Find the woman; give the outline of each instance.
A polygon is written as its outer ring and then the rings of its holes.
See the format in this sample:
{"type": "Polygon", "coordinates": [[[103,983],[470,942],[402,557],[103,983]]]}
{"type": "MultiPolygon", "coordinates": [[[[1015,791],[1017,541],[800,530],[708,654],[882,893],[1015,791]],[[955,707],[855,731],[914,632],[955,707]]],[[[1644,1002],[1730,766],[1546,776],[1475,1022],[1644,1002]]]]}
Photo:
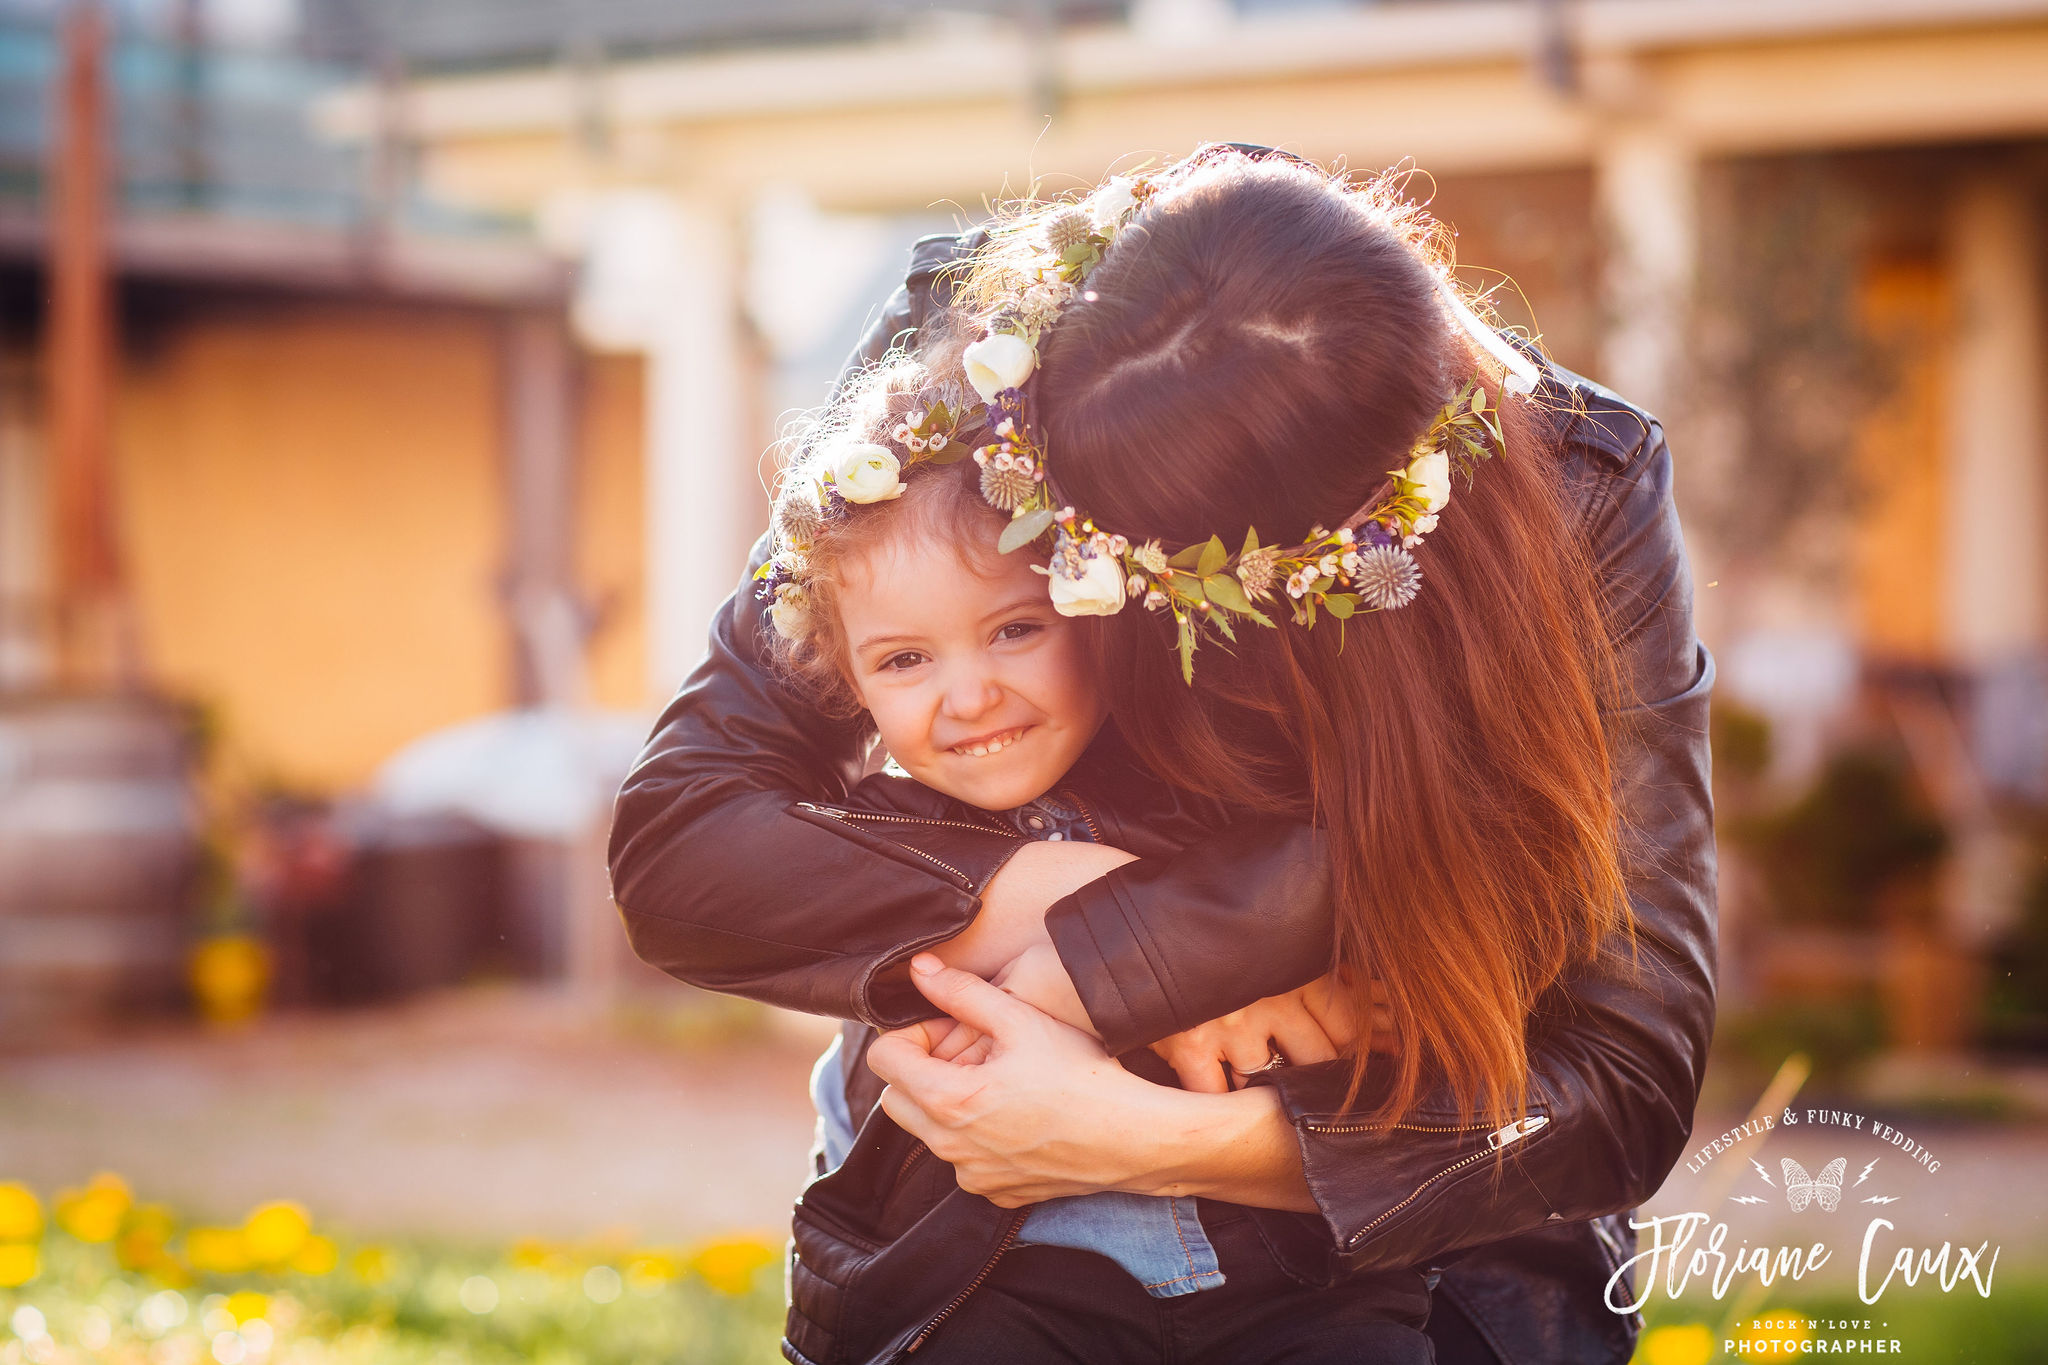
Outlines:
{"type": "MultiPolygon", "coordinates": [[[[1513,959],[1480,953],[1486,1001],[1529,1002],[1527,1037],[1491,1030],[1486,1061],[1473,1075],[1435,1075],[1414,1051],[1370,1103],[1407,1123],[1336,1122],[1359,1078],[1351,1065],[1281,1067],[1244,1092],[1149,1110],[1206,1192],[1258,1209],[1266,1241],[1305,1284],[1373,1266],[1447,1265],[1437,1290],[1462,1313],[1431,1318],[1445,1359],[1625,1358],[1629,1330],[1592,1301],[1623,1252],[1612,1230],[1580,1221],[1623,1210],[1655,1188],[1685,1140],[1711,1016],[1711,858],[1702,743],[1710,666],[1690,633],[1689,592],[1668,499],[1668,457],[1652,426],[1617,400],[1553,370],[1544,395],[1577,527],[1598,567],[1632,705],[1602,715],[1627,821],[1645,837],[1627,865],[1641,972],[1550,944],[1513,959]],[[1486,1155],[1530,1131],[1495,1123],[1520,1091],[1543,1128],[1500,1179],[1486,1155]],[[1215,1101],[1228,1102],[1237,1142],[1217,1160],[1215,1101]],[[1542,996],[1530,961],[1564,971],[1542,996]]],[[[831,817],[859,745],[764,679],[752,635],[759,611],[741,596],[715,630],[713,653],[672,708],[622,797],[612,859],[616,890],[641,955],[690,981],[897,1028],[928,1014],[902,965],[918,947],[950,942],[971,968],[1030,948],[1012,935],[1037,912],[1104,1047],[1119,1054],[1303,986],[1336,965],[1420,959],[1421,975],[1394,973],[1393,1008],[1405,1031],[1454,1029],[1457,955],[1439,952],[1417,907],[1499,906],[1503,888],[1466,882],[1447,896],[1390,868],[1385,850],[1301,820],[1300,793],[1280,781],[1222,791],[1247,813],[1207,842],[1097,878],[1099,853],[978,848],[935,831],[891,838],[831,817]],[[830,914],[778,898],[809,871],[833,890],[830,914]],[[1374,908],[1390,939],[1358,913],[1362,890],[1396,898],[1374,908]]],[[[1144,355],[1178,362],[1199,331],[1180,328],[1135,349],[1117,345],[1117,299],[1145,299],[1146,261],[1168,262],[1131,330],[1232,283],[1233,271],[1190,271],[1160,222],[1104,261],[1097,317],[1106,350],[1087,361],[1091,324],[1052,338],[1035,391],[1070,478],[1098,519],[1182,540],[1221,531],[1225,511],[1285,522],[1305,505],[1284,476],[1184,490],[1158,469],[1148,483],[1106,463],[1136,436],[1116,423],[1149,393],[1091,412],[1088,379],[1144,355]],[[1103,454],[1090,484],[1088,448],[1103,454]]],[[[1054,1102],[1049,1072],[1099,1073],[954,981],[934,992],[955,1008],[1017,1034],[983,1110],[955,1126],[961,1174],[995,1199],[1105,1186],[1100,1112],[1054,1102]]],[[[1158,769],[1178,744],[1226,758],[1199,769],[1215,790],[1295,722],[1255,687],[1236,706],[1173,717],[1119,709],[1116,717],[1158,769]]],[[[1272,383],[1282,393],[1347,393],[1363,445],[1405,446],[1424,412],[1379,373],[1318,374],[1318,338],[1274,316],[1263,339],[1282,351],[1272,383]]],[[[1486,584],[1459,572],[1450,535],[1434,581],[1457,610],[1374,618],[1395,630],[1485,630],[1486,584]]],[[[969,242],[926,242],[878,340],[936,319],[934,279],[969,242]]],[[[1352,701],[1382,718],[1425,703],[1424,682],[1392,671],[1352,701]]],[[[1378,324],[1394,349],[1437,346],[1414,306],[1378,324]]],[[[1208,229],[1257,241],[1256,197],[1225,202],[1208,229]]],[[[1214,421],[1257,413],[1259,394],[1228,390],[1234,367],[1218,371],[1214,421]]],[[[1224,690],[1188,694],[1212,702],[1257,677],[1222,672],[1233,656],[1204,649],[1198,666],[1224,690]]],[[[1514,836],[1512,807],[1472,863],[1495,868],[1514,836]]],[[[1165,651],[1133,651],[1119,661],[1137,689],[1165,651]]],[[[904,1070],[901,1094],[941,1096],[929,1056],[921,1082],[904,1070]]],[[[1138,415],[1149,430],[1170,429],[1191,399],[1138,415]]],[[[1216,152],[1210,174],[1256,180],[1239,156],[1216,152]]],[[[1166,1045],[1182,1069],[1215,1031],[1166,1045]]],[[[1437,843],[1438,875],[1455,883],[1471,871],[1437,843]]],[[[1373,780],[1355,769],[1323,775],[1323,786],[1373,780]]],[[[1372,351],[1369,336],[1344,351],[1354,371],[1372,351]]],[[[1215,1043],[1246,1070],[1243,1037],[1215,1043]]],[[[1334,517],[1355,504],[1318,484],[1334,517]]],[[[1094,1106],[1127,1105],[1124,1091],[1092,1093],[1094,1106]]],[[[1491,467],[1461,496],[1488,499],[1491,467]]],[[[1392,756],[1431,739],[1411,730],[1392,756]]],[[[1502,730],[1479,756],[1513,743],[1502,730]]]]}

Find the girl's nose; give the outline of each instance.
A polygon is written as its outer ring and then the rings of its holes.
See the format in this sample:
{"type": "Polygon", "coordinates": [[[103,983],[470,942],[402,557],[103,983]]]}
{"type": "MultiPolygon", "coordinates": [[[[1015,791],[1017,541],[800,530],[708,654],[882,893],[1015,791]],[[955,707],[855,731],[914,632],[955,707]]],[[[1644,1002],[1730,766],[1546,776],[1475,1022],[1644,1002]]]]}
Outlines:
{"type": "Polygon", "coordinates": [[[976,667],[962,670],[948,682],[944,699],[945,712],[950,718],[970,721],[992,710],[1002,699],[1002,688],[990,674],[976,667]]]}

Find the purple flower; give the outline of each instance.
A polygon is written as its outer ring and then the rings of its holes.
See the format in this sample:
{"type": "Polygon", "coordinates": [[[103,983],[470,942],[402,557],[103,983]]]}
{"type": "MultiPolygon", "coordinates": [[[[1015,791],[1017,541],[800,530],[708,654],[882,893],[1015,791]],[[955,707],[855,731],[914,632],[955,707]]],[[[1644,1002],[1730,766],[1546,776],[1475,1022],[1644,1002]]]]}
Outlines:
{"type": "Polygon", "coordinates": [[[1375,520],[1364,523],[1359,529],[1359,539],[1370,545],[1382,546],[1392,544],[1394,538],[1386,526],[1380,522],[1375,520]]]}

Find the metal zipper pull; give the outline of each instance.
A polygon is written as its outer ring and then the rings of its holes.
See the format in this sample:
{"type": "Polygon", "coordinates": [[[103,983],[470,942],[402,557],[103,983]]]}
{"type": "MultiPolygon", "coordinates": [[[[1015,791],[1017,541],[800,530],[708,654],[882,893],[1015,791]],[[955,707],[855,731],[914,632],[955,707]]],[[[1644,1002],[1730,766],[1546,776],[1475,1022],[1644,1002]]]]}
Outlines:
{"type": "Polygon", "coordinates": [[[1547,1116],[1536,1115],[1513,1121],[1490,1134],[1488,1139],[1489,1147],[1496,1150],[1521,1139],[1548,1125],[1549,1121],[1547,1116]]]}

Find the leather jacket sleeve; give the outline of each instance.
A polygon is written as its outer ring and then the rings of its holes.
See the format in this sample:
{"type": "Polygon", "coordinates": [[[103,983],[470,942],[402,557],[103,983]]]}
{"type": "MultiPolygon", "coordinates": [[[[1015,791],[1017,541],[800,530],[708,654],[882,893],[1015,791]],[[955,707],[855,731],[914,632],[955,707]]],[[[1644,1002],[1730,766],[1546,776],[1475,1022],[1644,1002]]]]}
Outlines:
{"type": "MultiPolygon", "coordinates": [[[[1498,1132],[1439,1092],[1394,1130],[1367,1128],[1337,1115],[1348,1063],[1287,1067],[1254,1078],[1277,1089],[1299,1138],[1306,1174],[1339,1262],[1355,1270],[1424,1263],[1553,1222],[1591,1218],[1632,1208],[1654,1192],[1684,1149],[1702,1076],[1714,1014],[1715,868],[1706,736],[1713,662],[1693,632],[1690,578],[1671,494],[1671,457],[1659,425],[1599,387],[1554,369],[1545,391],[1573,408],[1563,427],[1583,524],[1593,538],[1631,700],[1606,718],[1627,838],[1623,858],[1637,930],[1636,961],[1603,959],[1576,969],[1552,987],[1532,1021],[1529,1119],[1498,1132]]],[[[1245,859],[1248,847],[1207,846],[1171,864],[1133,863],[1084,888],[1049,911],[1047,924],[1082,998],[1112,1051],[1155,1039],[1311,979],[1328,968],[1329,880],[1315,832],[1295,823],[1267,822],[1236,829],[1256,858],[1224,878],[1220,858],[1245,859]],[[1257,906],[1259,954],[1229,951],[1244,942],[1245,906],[1257,906]]]]}

